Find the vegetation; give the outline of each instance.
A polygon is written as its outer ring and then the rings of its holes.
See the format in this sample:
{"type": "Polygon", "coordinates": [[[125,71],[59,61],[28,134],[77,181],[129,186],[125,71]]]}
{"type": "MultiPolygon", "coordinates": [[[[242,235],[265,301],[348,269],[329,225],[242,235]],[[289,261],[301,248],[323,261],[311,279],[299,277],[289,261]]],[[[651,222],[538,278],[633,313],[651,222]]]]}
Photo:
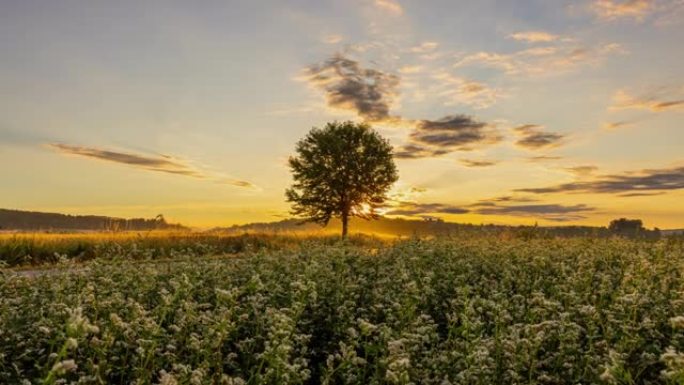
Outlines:
{"type": "Polygon", "coordinates": [[[179,224],[168,224],[163,215],[159,214],[154,218],[134,218],[128,219],[89,215],[71,215],[63,214],[0,209],[0,230],[80,230],[103,231],[133,231],[156,230],[182,230],[187,229],[179,224]]]}
{"type": "Polygon", "coordinates": [[[358,124],[349,121],[341,123],[335,122],[329,123],[322,129],[314,128],[296,146],[297,156],[289,158],[289,165],[293,174],[294,184],[286,193],[287,200],[293,204],[293,214],[326,226],[332,217],[340,217],[342,224],[342,236],[347,237],[349,217],[355,216],[366,219],[375,219],[379,217],[376,210],[384,205],[388,190],[399,177],[392,156],[392,148],[388,141],[384,139],[367,124],[358,124]]]}
{"type": "Polygon", "coordinates": [[[246,252],[239,257],[207,258],[141,264],[92,262],[63,273],[49,271],[35,276],[7,271],[0,279],[0,383],[165,384],[495,384],[684,384],[684,246],[679,239],[664,239],[656,242],[621,238],[576,238],[560,239],[483,236],[423,240],[413,239],[386,245],[299,239],[300,247],[246,252]]]}
{"type": "MultiPolygon", "coordinates": [[[[0,266],[31,266],[90,261],[94,259],[127,263],[131,261],[145,261],[171,259],[188,259],[225,254],[239,254],[252,251],[295,251],[312,240],[314,236],[302,235],[284,235],[205,233],[177,232],[167,232],[157,231],[142,233],[134,232],[112,233],[54,233],[0,234],[0,266]]],[[[355,236],[348,241],[355,245],[377,245],[381,241],[365,236],[355,236]]],[[[318,236],[314,238],[318,244],[333,244],[338,240],[334,236],[318,236]]]]}

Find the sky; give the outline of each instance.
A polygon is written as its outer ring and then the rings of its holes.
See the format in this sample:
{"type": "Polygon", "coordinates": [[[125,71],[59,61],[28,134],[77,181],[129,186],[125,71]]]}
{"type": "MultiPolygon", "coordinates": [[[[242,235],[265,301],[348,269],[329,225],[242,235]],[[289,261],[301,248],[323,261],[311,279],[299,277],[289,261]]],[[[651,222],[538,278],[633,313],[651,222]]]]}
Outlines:
{"type": "Polygon", "coordinates": [[[131,217],[153,217],[161,212],[171,221],[203,227],[281,220],[289,215],[283,192],[292,183],[287,161],[297,143],[310,129],[338,119],[369,123],[393,144],[400,178],[390,194],[386,215],[421,218],[426,216],[467,223],[564,225],[605,225],[616,217],[641,218],[647,227],[684,228],[684,0],[453,1],[448,0],[140,1],[9,0],[0,2],[0,208],[131,217]]]}

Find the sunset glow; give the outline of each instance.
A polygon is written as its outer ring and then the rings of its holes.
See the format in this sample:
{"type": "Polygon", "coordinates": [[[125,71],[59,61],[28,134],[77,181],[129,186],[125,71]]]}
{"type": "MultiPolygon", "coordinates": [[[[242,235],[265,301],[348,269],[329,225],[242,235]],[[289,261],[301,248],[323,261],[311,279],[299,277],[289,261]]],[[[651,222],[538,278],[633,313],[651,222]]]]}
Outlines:
{"type": "Polygon", "coordinates": [[[30,0],[0,2],[0,181],[0,208],[125,217],[153,217],[162,212],[170,221],[198,227],[276,221],[289,216],[284,193],[292,179],[286,163],[296,144],[309,130],[335,120],[365,121],[391,141],[400,178],[381,214],[405,218],[437,217],[456,222],[475,223],[562,225],[571,224],[604,225],[618,217],[641,218],[647,227],[684,228],[684,4],[677,0],[630,1],[614,0],[577,0],[536,2],[377,0],[207,2],[71,1],[44,2],[30,0]]]}

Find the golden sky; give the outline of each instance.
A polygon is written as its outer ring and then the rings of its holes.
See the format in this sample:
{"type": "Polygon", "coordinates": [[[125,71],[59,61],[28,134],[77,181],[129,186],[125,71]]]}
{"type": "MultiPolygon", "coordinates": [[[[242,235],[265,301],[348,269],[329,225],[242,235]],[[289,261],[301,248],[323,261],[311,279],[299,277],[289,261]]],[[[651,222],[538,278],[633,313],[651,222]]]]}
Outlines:
{"type": "Polygon", "coordinates": [[[684,228],[684,49],[684,4],[680,0],[464,1],[434,0],[210,1],[199,4],[182,1],[28,1],[0,2],[0,207],[69,213],[152,217],[162,212],[170,220],[201,227],[278,220],[289,214],[283,193],[291,181],[286,162],[296,143],[312,127],[334,120],[367,121],[393,142],[401,181],[394,187],[389,214],[414,217],[437,216],[457,222],[559,225],[564,224],[604,225],[616,217],[641,218],[647,227],[684,228]]]}

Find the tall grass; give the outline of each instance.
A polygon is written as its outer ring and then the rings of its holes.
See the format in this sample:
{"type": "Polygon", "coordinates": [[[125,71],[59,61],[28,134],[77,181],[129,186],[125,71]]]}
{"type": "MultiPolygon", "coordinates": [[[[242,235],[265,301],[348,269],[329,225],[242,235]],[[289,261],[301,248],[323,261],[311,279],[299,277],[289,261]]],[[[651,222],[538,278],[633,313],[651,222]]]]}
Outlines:
{"type": "Polygon", "coordinates": [[[467,239],[408,240],[381,247],[336,242],[305,240],[297,249],[249,251],[244,258],[202,259],[132,265],[95,261],[69,273],[29,277],[11,274],[0,278],[0,383],[161,384],[684,384],[684,247],[678,242],[649,242],[618,239],[526,239],[492,237],[467,239]]]}
{"type": "MultiPolygon", "coordinates": [[[[327,244],[333,244],[339,241],[338,236],[328,235],[317,235],[237,234],[176,232],[153,231],[149,232],[94,233],[0,233],[0,264],[9,267],[24,265],[34,266],[67,261],[81,262],[94,259],[139,260],[161,259],[182,257],[189,258],[199,256],[240,253],[259,250],[291,250],[299,248],[311,241],[327,244]]],[[[350,238],[349,242],[358,245],[375,245],[383,243],[379,238],[357,235],[350,238]]]]}

